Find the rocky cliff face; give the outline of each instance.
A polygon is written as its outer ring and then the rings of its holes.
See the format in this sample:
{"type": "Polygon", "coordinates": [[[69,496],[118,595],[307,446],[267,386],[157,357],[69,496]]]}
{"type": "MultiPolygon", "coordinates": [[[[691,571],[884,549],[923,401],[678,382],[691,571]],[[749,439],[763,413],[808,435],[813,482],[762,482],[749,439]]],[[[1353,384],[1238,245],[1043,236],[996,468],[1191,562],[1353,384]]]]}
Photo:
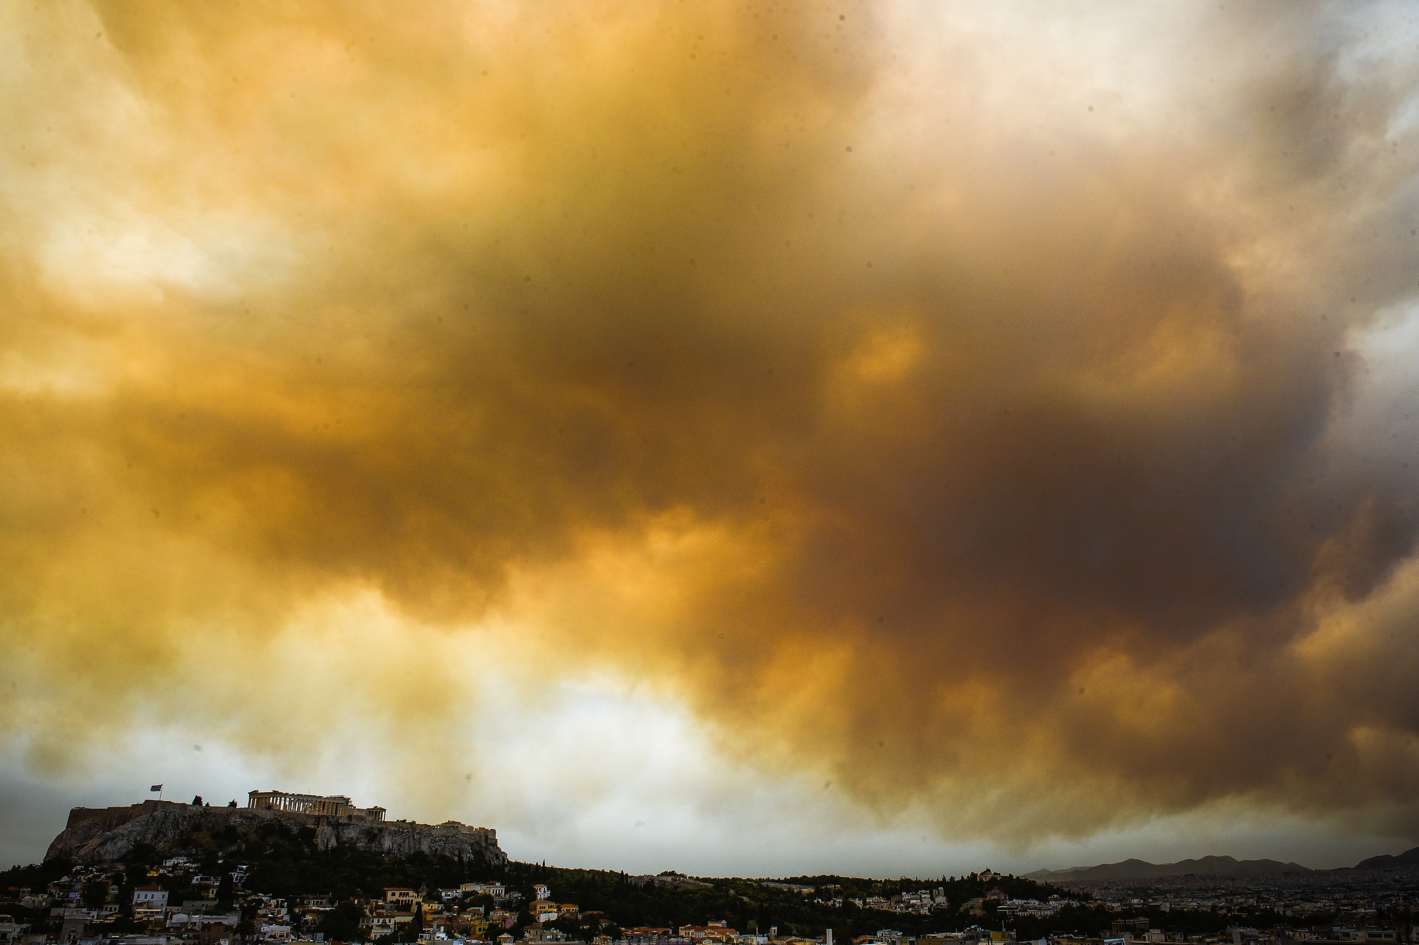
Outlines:
{"type": "Polygon", "coordinates": [[[465,861],[482,858],[491,863],[506,862],[506,856],[498,846],[495,831],[453,823],[435,826],[404,822],[364,822],[348,819],[242,808],[195,807],[169,802],[150,801],[127,808],[73,809],[66,828],[51,842],[45,860],[68,858],[84,864],[127,862],[138,844],[150,844],[163,856],[178,855],[213,841],[222,847],[251,831],[272,822],[294,829],[310,826],[316,829],[316,843],[321,850],[344,844],[401,858],[416,852],[449,856],[465,861]]]}

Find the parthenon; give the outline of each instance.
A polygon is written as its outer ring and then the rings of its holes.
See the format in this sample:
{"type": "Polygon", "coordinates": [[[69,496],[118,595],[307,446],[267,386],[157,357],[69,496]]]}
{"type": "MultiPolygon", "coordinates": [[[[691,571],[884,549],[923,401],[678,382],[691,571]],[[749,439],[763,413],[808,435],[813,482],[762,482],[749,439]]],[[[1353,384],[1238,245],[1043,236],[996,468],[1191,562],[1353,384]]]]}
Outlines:
{"type": "Polygon", "coordinates": [[[337,817],[351,817],[375,822],[384,821],[385,808],[380,807],[364,809],[356,808],[348,796],[320,796],[291,793],[280,791],[253,791],[249,792],[248,808],[337,817]]]}

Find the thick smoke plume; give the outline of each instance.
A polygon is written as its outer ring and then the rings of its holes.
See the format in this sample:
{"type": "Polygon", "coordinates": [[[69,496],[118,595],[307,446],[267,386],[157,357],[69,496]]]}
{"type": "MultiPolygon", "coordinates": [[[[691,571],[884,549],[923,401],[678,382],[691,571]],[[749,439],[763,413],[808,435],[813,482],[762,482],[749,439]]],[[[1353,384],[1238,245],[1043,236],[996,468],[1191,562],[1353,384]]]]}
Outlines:
{"type": "MultiPolygon", "coordinates": [[[[0,364],[0,580],[1,724],[50,762],[145,714],[207,713],[232,741],[263,751],[283,704],[261,667],[316,603],[374,593],[423,634],[491,627],[534,648],[554,675],[594,666],[677,693],[720,732],[726,750],[755,764],[828,770],[859,802],[884,813],[926,803],[947,833],[1010,840],[1079,835],[1227,798],[1322,818],[1340,816],[1419,837],[1419,788],[1415,428],[1394,375],[1374,371],[1362,340],[1408,313],[1416,290],[1416,28],[1404,4],[1136,6],[879,2],[346,2],[58,2],[4,7],[0,364]],[[194,674],[239,675],[192,704],[163,695],[194,674]]],[[[354,683],[387,737],[435,746],[480,682],[383,647],[349,625],[301,658],[381,661],[384,684],[354,683]]]]}

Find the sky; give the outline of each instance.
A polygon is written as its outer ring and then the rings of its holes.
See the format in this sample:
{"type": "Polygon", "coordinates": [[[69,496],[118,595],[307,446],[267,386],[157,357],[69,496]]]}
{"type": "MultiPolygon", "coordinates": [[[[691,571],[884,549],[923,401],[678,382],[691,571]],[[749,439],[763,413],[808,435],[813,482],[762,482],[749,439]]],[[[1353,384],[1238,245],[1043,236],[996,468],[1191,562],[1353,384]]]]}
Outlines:
{"type": "Polygon", "coordinates": [[[150,794],[224,802],[254,789],[346,794],[398,817],[490,825],[513,858],[645,872],[923,876],[1230,853],[1333,867],[1419,843],[1419,118],[1419,12],[1408,2],[1094,2],[891,0],[229,0],[0,0],[0,863],[37,861],[72,805],[132,804],[150,794]]]}

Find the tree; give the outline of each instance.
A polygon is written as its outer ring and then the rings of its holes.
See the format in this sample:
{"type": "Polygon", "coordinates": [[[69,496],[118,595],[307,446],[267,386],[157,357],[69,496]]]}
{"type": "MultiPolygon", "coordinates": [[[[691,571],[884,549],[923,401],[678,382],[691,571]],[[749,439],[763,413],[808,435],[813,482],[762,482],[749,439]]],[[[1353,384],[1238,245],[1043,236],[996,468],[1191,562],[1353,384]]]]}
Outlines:
{"type": "Polygon", "coordinates": [[[416,942],[423,927],[423,917],[422,902],[416,902],[413,920],[409,923],[405,924],[404,934],[399,937],[398,941],[409,942],[416,942]]]}
{"type": "Polygon", "coordinates": [[[364,940],[365,935],[360,923],[365,914],[363,909],[351,902],[341,902],[333,908],[325,912],[318,923],[315,930],[324,934],[326,941],[336,941],[347,942],[364,940]]]}
{"type": "Polygon", "coordinates": [[[134,920],[131,915],[121,913],[108,924],[106,932],[110,935],[116,935],[137,932],[146,927],[134,920]]]}
{"type": "Polygon", "coordinates": [[[516,939],[520,940],[525,929],[534,921],[529,908],[524,904],[518,908],[516,919],[512,928],[509,930],[516,939]]]}
{"type": "Polygon", "coordinates": [[[479,893],[469,893],[463,897],[463,904],[465,908],[472,907],[483,907],[486,914],[496,908],[496,902],[491,895],[479,893]]]}
{"type": "Polygon", "coordinates": [[[223,874],[219,882],[217,889],[216,897],[219,903],[229,904],[233,901],[235,889],[234,881],[230,872],[223,874]]]}
{"type": "Polygon", "coordinates": [[[549,925],[553,928],[562,932],[570,939],[580,939],[582,931],[581,924],[578,919],[568,916],[564,916],[551,921],[549,925]]]}
{"type": "Polygon", "coordinates": [[[81,901],[85,907],[92,910],[101,908],[107,901],[109,893],[109,884],[106,880],[96,882],[88,882],[84,884],[81,893],[81,901]]]}

